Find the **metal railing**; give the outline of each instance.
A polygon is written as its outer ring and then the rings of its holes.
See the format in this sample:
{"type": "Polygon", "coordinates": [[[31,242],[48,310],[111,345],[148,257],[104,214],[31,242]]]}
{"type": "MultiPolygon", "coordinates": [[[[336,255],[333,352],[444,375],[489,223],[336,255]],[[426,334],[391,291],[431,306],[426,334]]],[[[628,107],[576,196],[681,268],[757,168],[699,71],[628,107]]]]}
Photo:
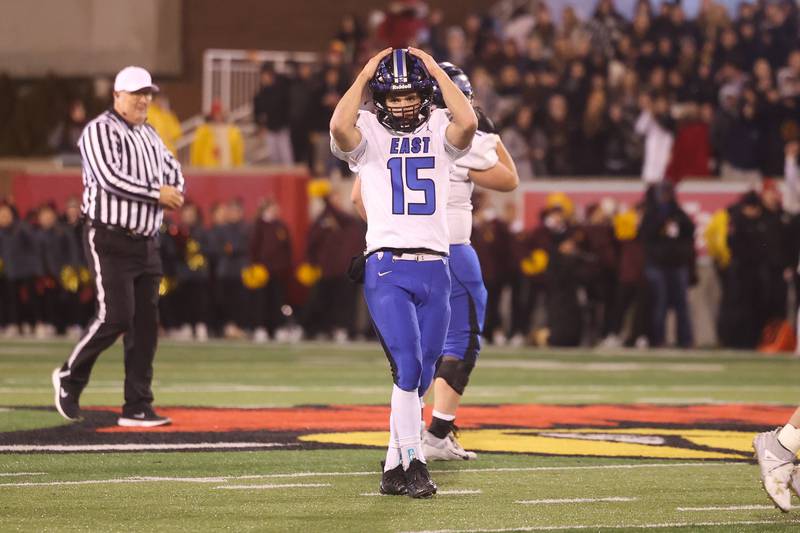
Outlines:
{"type": "MultiPolygon", "coordinates": [[[[260,76],[261,66],[265,63],[272,63],[277,73],[286,72],[289,62],[306,63],[315,63],[318,59],[318,54],[310,52],[271,51],[257,50],[208,49],[204,52],[203,63],[202,112],[189,118],[181,123],[182,136],[175,142],[179,160],[184,163],[189,161],[190,148],[197,128],[204,123],[204,116],[209,115],[213,101],[219,101],[223,110],[227,112],[230,121],[239,125],[247,123],[252,116],[252,106],[253,98],[260,88],[260,76]]],[[[243,128],[247,134],[253,128],[243,128]]]]}
{"type": "Polygon", "coordinates": [[[318,54],[310,52],[211,49],[204,51],[203,66],[203,84],[202,111],[207,114],[211,109],[212,102],[218,99],[226,111],[233,113],[252,103],[253,98],[260,86],[260,72],[262,64],[268,62],[272,64],[277,72],[284,72],[289,62],[310,63],[317,62],[318,54]]]}

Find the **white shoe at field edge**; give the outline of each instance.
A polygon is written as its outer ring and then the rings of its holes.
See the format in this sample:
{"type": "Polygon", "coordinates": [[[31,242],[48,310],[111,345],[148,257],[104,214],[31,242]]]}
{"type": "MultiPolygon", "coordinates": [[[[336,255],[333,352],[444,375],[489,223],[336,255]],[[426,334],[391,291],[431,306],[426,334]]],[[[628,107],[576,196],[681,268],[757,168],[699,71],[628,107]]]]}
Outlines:
{"type": "Polygon", "coordinates": [[[67,328],[65,334],[68,339],[73,340],[77,340],[81,338],[82,331],[83,331],[81,327],[77,325],[72,325],[67,328]]]}
{"type": "Polygon", "coordinates": [[[525,337],[521,334],[518,333],[511,337],[509,341],[509,345],[512,347],[516,348],[521,347],[525,345],[525,337]]]}
{"type": "Polygon", "coordinates": [[[188,341],[192,340],[192,328],[190,324],[185,324],[172,332],[171,336],[174,340],[183,341],[188,341]]]}
{"type": "Polygon", "coordinates": [[[610,334],[601,341],[598,345],[599,348],[606,349],[616,349],[622,347],[622,342],[618,336],[614,334],[610,334]]]}
{"type": "Polygon", "coordinates": [[[8,339],[14,339],[20,337],[20,332],[19,327],[15,324],[8,324],[4,329],[2,334],[3,338],[8,339]]]}
{"type": "Polygon", "coordinates": [[[333,333],[333,339],[336,344],[344,344],[348,342],[348,335],[346,330],[342,328],[336,328],[333,333]]]}
{"type": "Polygon", "coordinates": [[[781,511],[788,512],[791,508],[791,501],[790,482],[795,490],[798,490],[791,478],[796,468],[794,464],[795,457],[778,442],[777,436],[781,428],[780,427],[772,431],[760,433],[753,438],[753,446],[760,470],[760,475],[764,489],[775,504],[781,511]]]}
{"type": "Polygon", "coordinates": [[[205,323],[199,323],[195,325],[195,332],[194,330],[195,339],[199,342],[208,342],[208,331],[207,327],[205,323]]]}
{"type": "Polygon", "coordinates": [[[506,335],[500,330],[496,330],[492,336],[492,343],[496,346],[500,347],[505,346],[508,342],[506,335]]]}
{"type": "Polygon", "coordinates": [[[260,344],[264,344],[269,341],[269,337],[266,328],[258,328],[254,331],[253,340],[254,342],[260,344]]]}

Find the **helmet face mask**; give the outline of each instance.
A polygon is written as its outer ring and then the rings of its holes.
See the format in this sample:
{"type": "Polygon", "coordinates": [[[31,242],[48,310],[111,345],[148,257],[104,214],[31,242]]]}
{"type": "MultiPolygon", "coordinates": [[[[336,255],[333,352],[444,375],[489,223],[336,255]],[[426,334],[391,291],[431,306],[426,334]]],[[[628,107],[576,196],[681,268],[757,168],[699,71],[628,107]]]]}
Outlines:
{"type": "Polygon", "coordinates": [[[410,128],[413,130],[418,123],[422,107],[422,99],[418,93],[414,92],[408,92],[406,93],[389,93],[385,98],[385,105],[392,117],[400,123],[400,131],[405,131],[410,128]]]}
{"type": "Polygon", "coordinates": [[[390,130],[407,133],[413,132],[430,117],[432,101],[433,83],[421,60],[411,55],[405,49],[395,49],[379,63],[375,74],[369,83],[379,122],[390,130]],[[415,94],[417,98],[410,97],[415,94]]]}

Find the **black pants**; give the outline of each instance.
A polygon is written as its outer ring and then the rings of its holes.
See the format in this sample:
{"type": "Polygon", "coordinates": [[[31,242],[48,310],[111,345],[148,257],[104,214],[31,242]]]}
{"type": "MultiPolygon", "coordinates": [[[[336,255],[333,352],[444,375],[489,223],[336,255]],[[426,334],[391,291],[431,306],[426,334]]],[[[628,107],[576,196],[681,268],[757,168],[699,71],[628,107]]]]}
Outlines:
{"type": "Polygon", "coordinates": [[[99,355],[123,334],[125,377],[123,414],[129,414],[151,405],[153,400],[151,385],[153,374],[153,361],[156,349],[158,328],[158,289],[162,272],[158,247],[156,239],[135,239],[118,232],[86,226],[84,230],[84,250],[95,281],[97,291],[96,312],[88,328],[62,368],[62,385],[79,394],[88,383],[91,370],[99,355]]]}
{"type": "Polygon", "coordinates": [[[188,324],[195,326],[200,323],[209,325],[209,302],[210,284],[208,279],[200,279],[198,280],[179,280],[178,285],[175,291],[175,296],[178,325],[188,324]]]}
{"type": "Polygon", "coordinates": [[[502,322],[500,310],[500,299],[502,295],[502,291],[506,284],[506,280],[483,280],[487,291],[486,313],[483,331],[484,336],[491,340],[494,332],[498,329],[502,327],[502,322]]]}
{"type": "Polygon", "coordinates": [[[274,336],[276,329],[282,326],[286,321],[281,309],[285,301],[286,289],[286,284],[284,280],[280,279],[270,279],[266,286],[256,292],[258,317],[257,320],[257,326],[266,328],[270,335],[274,336]]]}
{"type": "Polygon", "coordinates": [[[650,305],[648,299],[648,285],[644,281],[639,283],[619,283],[616,290],[616,295],[614,299],[613,312],[611,313],[610,332],[617,335],[621,333],[628,310],[633,306],[633,320],[630,335],[625,341],[625,345],[632,345],[636,339],[642,336],[648,336],[651,321],[650,316],[650,305]]]}
{"type": "Polygon", "coordinates": [[[214,299],[215,315],[217,327],[221,332],[228,323],[233,323],[240,328],[245,329],[251,326],[250,321],[250,312],[249,305],[253,304],[248,299],[248,294],[240,278],[224,278],[216,280],[214,287],[214,299]]]}
{"type": "Polygon", "coordinates": [[[18,316],[18,298],[15,283],[4,277],[0,277],[0,327],[8,326],[17,324],[18,316]]]}
{"type": "Polygon", "coordinates": [[[531,326],[532,318],[535,312],[540,299],[544,300],[546,305],[547,293],[545,285],[539,281],[534,281],[529,278],[522,275],[518,275],[513,278],[511,283],[512,293],[512,315],[510,337],[520,334],[527,338],[531,330],[531,326]]]}
{"type": "Polygon", "coordinates": [[[313,338],[320,333],[333,333],[333,329],[344,329],[351,335],[356,335],[355,314],[355,309],[357,293],[357,286],[343,276],[334,277],[321,279],[311,290],[304,314],[303,326],[309,338],[313,338]],[[331,302],[336,302],[336,312],[331,312],[331,302]]]}

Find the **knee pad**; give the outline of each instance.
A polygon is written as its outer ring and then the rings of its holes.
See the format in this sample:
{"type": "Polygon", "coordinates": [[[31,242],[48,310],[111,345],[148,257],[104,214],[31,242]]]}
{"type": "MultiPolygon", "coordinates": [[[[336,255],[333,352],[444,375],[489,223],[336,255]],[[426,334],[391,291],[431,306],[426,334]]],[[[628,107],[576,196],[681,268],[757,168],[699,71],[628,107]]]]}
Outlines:
{"type": "Polygon", "coordinates": [[[455,391],[462,396],[468,383],[470,374],[474,367],[474,362],[470,363],[449,356],[445,356],[440,359],[435,376],[437,378],[441,378],[455,391]]]}

